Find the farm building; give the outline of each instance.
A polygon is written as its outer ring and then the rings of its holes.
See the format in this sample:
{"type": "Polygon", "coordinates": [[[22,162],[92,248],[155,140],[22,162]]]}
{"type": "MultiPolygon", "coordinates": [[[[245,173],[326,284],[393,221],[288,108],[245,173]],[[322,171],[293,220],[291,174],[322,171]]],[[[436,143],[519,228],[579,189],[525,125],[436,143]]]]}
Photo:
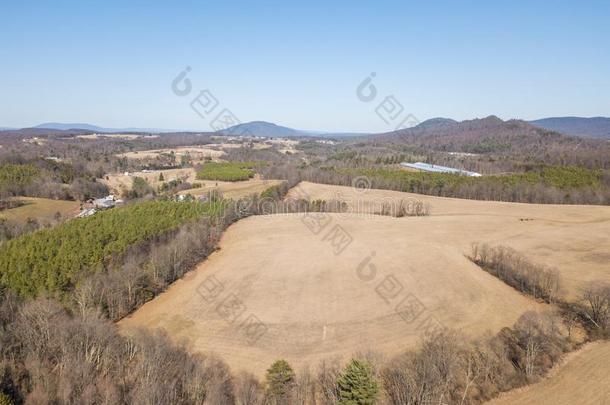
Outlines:
{"type": "Polygon", "coordinates": [[[480,177],[481,175],[480,173],[454,168],[436,165],[420,162],[412,163],[408,163],[402,162],[401,166],[419,170],[423,171],[441,173],[457,174],[474,177],[480,177]]]}

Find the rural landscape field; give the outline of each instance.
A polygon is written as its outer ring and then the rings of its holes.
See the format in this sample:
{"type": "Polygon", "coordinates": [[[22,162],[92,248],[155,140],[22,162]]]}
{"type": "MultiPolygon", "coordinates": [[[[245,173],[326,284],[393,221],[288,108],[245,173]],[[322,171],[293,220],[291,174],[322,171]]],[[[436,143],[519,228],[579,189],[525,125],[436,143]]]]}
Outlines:
{"type": "Polygon", "coordinates": [[[185,2],[174,4],[108,1],[96,4],[70,0],[54,3],[1,3],[0,72],[6,79],[0,95],[0,405],[509,405],[610,405],[610,26],[610,5],[600,1],[540,3],[534,2],[348,2],[185,2]]]}

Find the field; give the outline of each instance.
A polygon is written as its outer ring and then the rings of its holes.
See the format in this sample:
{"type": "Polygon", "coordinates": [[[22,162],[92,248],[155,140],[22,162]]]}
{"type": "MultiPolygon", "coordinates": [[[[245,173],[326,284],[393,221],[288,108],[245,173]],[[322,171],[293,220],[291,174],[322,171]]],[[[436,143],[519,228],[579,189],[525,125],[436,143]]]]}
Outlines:
{"type": "Polygon", "coordinates": [[[546,306],[534,302],[478,268],[463,256],[463,250],[443,240],[442,218],[424,217],[398,219],[384,216],[366,218],[353,214],[325,214],[326,228],[318,233],[305,225],[301,214],[250,217],[231,226],[222,238],[219,251],[160,295],[119,324],[126,333],[133,327],[165,328],[175,339],[187,339],[194,351],[214,351],[227,361],[233,370],[246,369],[260,376],[276,358],[285,358],[297,369],[307,364],[315,368],[320,360],[337,356],[346,357],[358,351],[374,350],[390,355],[417,345],[427,328],[442,325],[460,329],[469,336],[476,337],[512,324],[526,310],[544,310],[546,306]],[[247,316],[254,316],[265,324],[266,332],[254,344],[239,326],[247,316]],[[244,312],[235,321],[217,311],[217,306],[231,297],[242,300],[244,312]],[[327,233],[340,225],[353,240],[339,255],[327,233]],[[210,277],[223,285],[222,295],[211,297],[208,290],[210,277]]]}
{"type": "Polygon", "coordinates": [[[197,172],[197,179],[203,180],[226,181],[244,181],[253,177],[255,173],[254,172],[249,165],[240,163],[219,163],[211,162],[203,165],[200,171],[197,172]]]}
{"type": "Polygon", "coordinates": [[[129,152],[117,155],[120,157],[125,157],[129,159],[153,159],[163,155],[174,154],[178,160],[183,156],[188,154],[195,161],[200,161],[206,158],[217,159],[223,156],[226,153],[220,149],[224,145],[214,144],[215,145],[197,146],[193,146],[170,148],[129,152]]]}
{"type": "Polygon", "coordinates": [[[255,175],[255,177],[246,181],[229,182],[202,180],[197,180],[203,187],[181,191],[181,194],[190,194],[197,196],[206,194],[213,190],[217,190],[221,192],[225,198],[230,198],[235,199],[248,196],[252,194],[259,194],[270,187],[281,183],[281,180],[263,180],[259,177],[255,175]]]}
{"type": "Polygon", "coordinates": [[[338,199],[347,201],[351,212],[378,212],[383,204],[402,200],[409,201],[419,200],[430,205],[431,216],[425,219],[427,226],[412,230],[423,235],[432,235],[444,244],[465,254],[470,253],[470,245],[475,242],[510,246],[527,256],[531,261],[546,264],[558,268],[564,282],[565,298],[574,298],[588,281],[597,280],[610,281],[608,266],[610,259],[610,206],[547,205],[511,203],[444,198],[382,190],[359,190],[349,187],[323,185],[304,182],[290,192],[289,197],[305,197],[311,199],[338,199]]]}
{"type": "Polygon", "coordinates": [[[158,138],[158,135],[150,135],[128,134],[120,134],[110,133],[108,134],[95,134],[77,135],[76,138],[88,140],[94,140],[107,138],[108,139],[120,139],[133,140],[146,137],[147,139],[154,138],[158,138]]]}
{"type": "Polygon", "coordinates": [[[192,168],[178,168],[180,169],[157,170],[130,172],[128,176],[122,173],[107,174],[102,182],[106,184],[114,194],[121,195],[123,189],[131,189],[134,176],[135,177],[141,177],[147,180],[147,181],[155,190],[161,183],[179,179],[191,183],[196,181],[196,171],[192,168]],[[162,172],[164,180],[160,182],[159,177],[162,172]]]}
{"type": "Polygon", "coordinates": [[[17,199],[26,203],[22,206],[6,210],[0,211],[0,218],[3,218],[20,223],[24,223],[30,218],[35,219],[41,223],[53,222],[57,211],[64,217],[73,217],[77,215],[79,211],[80,203],[76,201],[55,200],[43,198],[23,197],[17,199]]]}
{"type": "Polygon", "coordinates": [[[610,342],[595,342],[588,345],[576,352],[569,354],[564,363],[557,366],[551,372],[549,376],[539,383],[516,390],[503,395],[497,399],[488,403],[490,405],[507,405],[512,404],[535,405],[570,405],[575,404],[606,405],[610,404],[610,375],[607,370],[610,363],[610,342]]]}

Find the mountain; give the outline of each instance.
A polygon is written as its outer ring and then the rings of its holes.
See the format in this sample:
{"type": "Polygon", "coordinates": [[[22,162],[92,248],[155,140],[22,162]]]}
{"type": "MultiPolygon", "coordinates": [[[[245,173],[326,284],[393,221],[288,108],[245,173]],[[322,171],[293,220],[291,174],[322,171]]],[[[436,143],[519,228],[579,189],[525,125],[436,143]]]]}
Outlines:
{"type": "Polygon", "coordinates": [[[434,118],[426,120],[417,125],[416,128],[425,129],[433,129],[446,128],[454,126],[458,124],[458,121],[452,119],[437,117],[439,118],[434,118]]]}
{"type": "Polygon", "coordinates": [[[150,128],[106,128],[84,123],[61,123],[52,122],[48,123],[44,123],[31,128],[40,129],[46,129],[63,130],[78,129],[87,131],[109,133],[136,132],[175,132],[175,130],[162,129],[150,128]]]}
{"type": "Polygon", "coordinates": [[[581,117],[553,117],[530,121],[529,121],[532,125],[574,136],[604,139],[610,139],[610,118],[604,117],[583,118],[581,117]]]}
{"type": "Polygon", "coordinates": [[[239,124],[217,132],[219,132],[224,135],[238,136],[242,135],[243,136],[249,135],[253,136],[276,137],[292,137],[307,136],[305,132],[287,127],[277,125],[273,123],[262,121],[254,121],[246,123],[239,124]]]}
{"type": "Polygon", "coordinates": [[[582,145],[588,140],[570,136],[535,126],[522,120],[512,120],[504,121],[494,115],[485,118],[468,120],[456,122],[435,119],[428,123],[424,122],[415,127],[372,136],[371,139],[398,143],[406,143],[418,146],[424,149],[453,152],[478,153],[500,153],[520,151],[526,153],[535,149],[545,149],[551,146],[570,145],[570,148],[582,145]]]}
{"type": "Polygon", "coordinates": [[[16,128],[8,127],[0,127],[0,131],[14,130],[16,128]]]}
{"type": "Polygon", "coordinates": [[[352,137],[369,135],[370,134],[345,132],[330,132],[318,131],[300,130],[287,127],[264,121],[253,121],[247,123],[239,124],[217,132],[223,135],[238,136],[243,136],[248,135],[253,136],[276,137],[326,137],[330,138],[335,137],[352,137]]]}

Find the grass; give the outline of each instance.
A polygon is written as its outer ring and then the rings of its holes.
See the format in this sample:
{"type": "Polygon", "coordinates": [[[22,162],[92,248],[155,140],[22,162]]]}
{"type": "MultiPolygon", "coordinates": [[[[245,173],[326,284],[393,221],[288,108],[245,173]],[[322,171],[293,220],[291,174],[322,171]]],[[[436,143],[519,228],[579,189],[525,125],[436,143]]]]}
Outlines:
{"type": "Polygon", "coordinates": [[[203,167],[197,174],[197,179],[204,180],[231,181],[231,182],[247,180],[254,176],[254,171],[251,167],[255,167],[260,163],[256,162],[220,163],[210,162],[203,165],[203,167]]]}
{"type": "Polygon", "coordinates": [[[24,205],[0,211],[0,220],[2,218],[22,224],[27,222],[30,219],[34,219],[42,223],[49,222],[55,219],[57,212],[64,218],[74,216],[78,211],[80,203],[76,201],[56,200],[43,198],[25,197],[19,197],[16,199],[24,205]]]}

